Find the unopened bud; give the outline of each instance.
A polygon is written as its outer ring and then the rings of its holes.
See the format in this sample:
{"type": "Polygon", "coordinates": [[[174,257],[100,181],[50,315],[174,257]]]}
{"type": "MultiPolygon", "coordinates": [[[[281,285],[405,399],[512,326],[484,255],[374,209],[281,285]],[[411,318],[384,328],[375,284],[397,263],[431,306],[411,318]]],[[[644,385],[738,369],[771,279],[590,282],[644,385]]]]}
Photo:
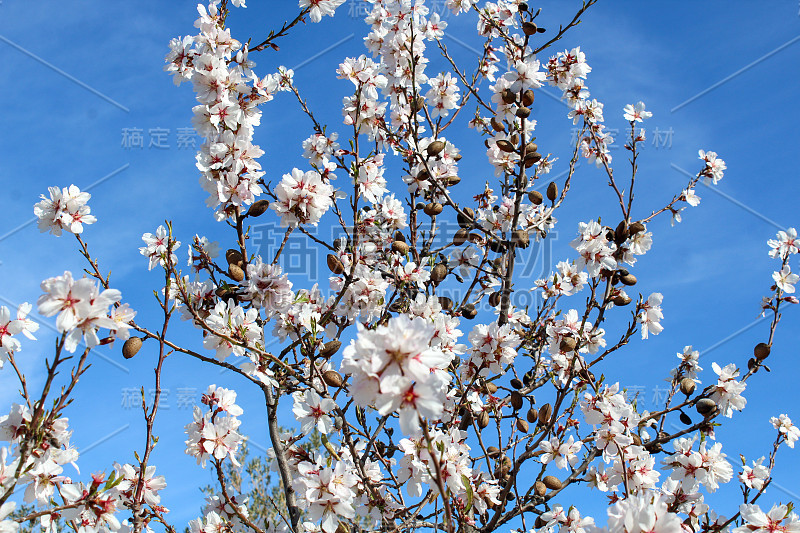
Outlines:
{"type": "Polygon", "coordinates": [[[323,379],[327,385],[337,388],[341,387],[343,383],[343,378],[339,373],[334,370],[328,370],[323,373],[323,379]]]}
{"type": "Polygon", "coordinates": [[[436,202],[432,202],[427,204],[424,208],[424,213],[430,216],[434,216],[438,215],[443,212],[443,207],[441,203],[436,202]]]}
{"type": "Polygon", "coordinates": [[[244,259],[241,252],[235,249],[228,249],[225,255],[227,263],[230,265],[236,265],[240,267],[244,267],[244,259]]]}
{"type": "Polygon", "coordinates": [[[542,204],[543,200],[543,195],[538,191],[529,191],[528,196],[529,200],[535,205],[539,205],[542,204]]]}
{"type": "Polygon", "coordinates": [[[546,487],[552,490],[557,490],[562,488],[562,484],[560,480],[554,476],[548,475],[543,478],[542,481],[546,487]]]}
{"type": "Polygon", "coordinates": [[[327,358],[333,355],[338,351],[341,346],[341,341],[335,339],[325,343],[325,344],[320,352],[321,357],[327,358]]]}
{"type": "Polygon", "coordinates": [[[345,269],[343,264],[337,255],[333,254],[327,254],[327,265],[329,269],[333,274],[338,275],[344,273],[345,269]]]}
{"type": "Polygon", "coordinates": [[[141,338],[137,337],[131,337],[124,342],[122,349],[122,353],[125,359],[130,359],[136,355],[140,349],[143,343],[141,338]]]}
{"type": "Polygon", "coordinates": [[[245,273],[243,269],[235,264],[230,264],[228,270],[229,274],[232,279],[237,282],[243,281],[245,277],[245,273]]]}
{"type": "Polygon", "coordinates": [[[754,355],[756,359],[760,361],[766,359],[770,354],[771,349],[769,345],[763,342],[756,345],[754,349],[754,355]]]}
{"type": "Polygon", "coordinates": [[[702,415],[708,415],[716,409],[716,403],[712,399],[708,398],[702,398],[697,402],[696,406],[696,410],[702,415]]]}
{"type": "Polygon", "coordinates": [[[548,186],[546,193],[547,197],[551,202],[555,201],[558,195],[558,187],[555,182],[551,182],[548,186]]]}
{"type": "Polygon", "coordinates": [[[445,147],[445,143],[437,140],[430,143],[427,148],[427,152],[428,156],[433,157],[439,155],[443,151],[445,147]]]}
{"type": "Polygon", "coordinates": [[[268,200],[263,199],[257,201],[251,205],[247,213],[248,216],[252,217],[256,217],[260,216],[266,212],[270,204],[268,200]]]}
{"type": "Polygon", "coordinates": [[[409,250],[409,246],[406,242],[400,241],[394,241],[392,244],[392,251],[405,255],[409,250]]]}

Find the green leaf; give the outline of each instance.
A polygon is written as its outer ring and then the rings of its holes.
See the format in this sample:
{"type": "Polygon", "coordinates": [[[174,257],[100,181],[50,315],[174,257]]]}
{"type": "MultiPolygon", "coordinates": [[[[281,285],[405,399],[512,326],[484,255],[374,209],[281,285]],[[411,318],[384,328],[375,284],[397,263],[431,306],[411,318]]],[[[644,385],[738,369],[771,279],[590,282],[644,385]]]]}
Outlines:
{"type": "Polygon", "coordinates": [[[465,512],[469,512],[472,506],[474,495],[472,487],[469,478],[462,473],[462,481],[466,489],[467,495],[467,500],[466,505],[465,512]]]}

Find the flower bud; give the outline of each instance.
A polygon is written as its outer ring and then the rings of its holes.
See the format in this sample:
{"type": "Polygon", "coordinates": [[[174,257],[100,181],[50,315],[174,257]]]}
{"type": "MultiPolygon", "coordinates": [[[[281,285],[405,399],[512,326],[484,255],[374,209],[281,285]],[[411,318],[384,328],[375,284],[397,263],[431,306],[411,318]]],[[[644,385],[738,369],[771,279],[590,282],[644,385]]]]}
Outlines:
{"type": "Polygon", "coordinates": [[[560,480],[552,475],[547,475],[542,480],[543,484],[548,488],[552,490],[557,490],[562,488],[562,484],[560,480]]]}
{"type": "Polygon", "coordinates": [[[392,251],[405,255],[409,250],[409,246],[406,242],[400,241],[394,241],[392,244],[392,251]]]}
{"type": "Polygon", "coordinates": [[[239,266],[235,264],[230,264],[228,270],[229,275],[234,281],[239,282],[243,281],[245,277],[244,270],[239,266]]]}
{"type": "Polygon", "coordinates": [[[633,301],[632,300],[629,296],[622,294],[615,296],[612,300],[613,303],[618,306],[624,306],[629,304],[633,301]]]}
{"type": "Polygon", "coordinates": [[[531,22],[524,22],[522,26],[523,31],[525,35],[530,36],[536,34],[538,29],[535,23],[531,22]]]}
{"type": "Polygon", "coordinates": [[[498,140],[496,144],[499,149],[504,152],[509,153],[513,152],[515,148],[513,144],[510,141],[503,139],[499,140],[498,140]]]}
{"type": "Polygon", "coordinates": [[[543,426],[549,423],[550,419],[552,415],[552,409],[551,404],[547,403],[540,408],[538,415],[538,423],[543,426]]]}
{"type": "Polygon", "coordinates": [[[459,429],[463,431],[467,430],[472,424],[473,418],[472,412],[467,409],[464,414],[463,414],[459,425],[459,429]]]}
{"type": "Polygon", "coordinates": [[[492,293],[489,298],[489,305],[492,307],[497,307],[501,302],[502,297],[502,293],[499,291],[492,293]]]}
{"type": "Polygon", "coordinates": [[[437,156],[443,151],[445,147],[445,143],[437,140],[430,143],[427,148],[427,155],[431,157],[437,156]]]}
{"type": "Polygon", "coordinates": [[[500,132],[504,132],[505,128],[502,122],[495,116],[490,121],[491,126],[495,131],[500,132]]]}
{"type": "Polygon", "coordinates": [[[530,242],[530,237],[528,231],[518,229],[513,231],[511,237],[512,242],[517,246],[524,249],[528,247],[530,242]]]}
{"type": "Polygon", "coordinates": [[[464,244],[467,240],[469,236],[469,231],[461,227],[455,234],[453,239],[453,243],[457,246],[464,244]]]}
{"type": "Polygon", "coordinates": [[[498,253],[504,253],[505,251],[505,247],[502,242],[499,241],[494,239],[489,241],[489,247],[493,252],[498,253]]]}
{"type": "Polygon", "coordinates": [[[504,89],[501,94],[502,101],[506,104],[508,105],[513,104],[516,100],[516,94],[509,89],[504,89]]]}
{"type": "Polygon", "coordinates": [[[615,243],[619,245],[623,243],[627,239],[628,235],[628,228],[626,223],[623,219],[618,225],[615,230],[615,243]]]}
{"type": "Polygon", "coordinates": [[[523,106],[528,107],[530,107],[533,103],[535,98],[534,93],[532,89],[527,89],[523,94],[522,98],[522,102],[523,106]]]}
{"type": "Polygon", "coordinates": [[[127,339],[123,345],[122,350],[123,357],[126,359],[130,359],[136,355],[140,349],[143,343],[141,338],[137,337],[131,337],[127,339]]]}
{"type": "Polygon", "coordinates": [[[433,282],[437,284],[441,282],[441,281],[445,279],[448,273],[447,268],[444,264],[440,263],[435,265],[431,271],[430,277],[433,282]]]}
{"type": "Polygon", "coordinates": [[[436,202],[432,202],[427,204],[424,208],[424,213],[430,216],[434,216],[438,215],[443,212],[443,207],[441,203],[436,202]]]}
{"type": "Polygon", "coordinates": [[[343,264],[337,255],[333,254],[327,254],[327,265],[329,269],[333,274],[338,275],[344,273],[345,269],[343,264]]]}
{"type": "Polygon", "coordinates": [[[320,352],[321,357],[327,358],[333,355],[338,351],[341,346],[341,341],[335,339],[325,343],[325,344],[320,352]]]}
{"type": "Polygon", "coordinates": [[[543,201],[543,195],[538,191],[531,191],[528,193],[528,197],[532,204],[537,205],[541,205],[543,201]]]}
{"type": "Polygon", "coordinates": [[[575,350],[577,343],[576,339],[572,337],[563,337],[559,344],[560,351],[565,352],[570,352],[575,350]]]}
{"type": "Polygon", "coordinates": [[[247,213],[248,216],[253,217],[257,217],[263,215],[268,209],[270,204],[268,200],[264,199],[257,201],[251,205],[247,213]]]}
{"type": "Polygon", "coordinates": [[[328,370],[323,373],[323,379],[327,385],[337,388],[341,387],[343,383],[343,378],[339,373],[334,370],[328,370]]]}
{"type": "Polygon", "coordinates": [[[767,358],[770,354],[771,349],[769,345],[763,342],[756,345],[754,349],[754,355],[757,360],[761,361],[767,358]]]}
{"type": "Polygon", "coordinates": [[[473,227],[475,215],[474,210],[468,207],[462,208],[463,216],[460,212],[457,216],[457,221],[459,225],[463,228],[468,229],[473,227]]]}
{"type": "Polygon", "coordinates": [[[629,227],[629,234],[631,235],[635,235],[643,231],[645,231],[645,227],[641,222],[637,221],[632,223],[629,227]]]}
{"type": "Polygon", "coordinates": [[[696,404],[696,409],[700,414],[705,416],[713,412],[717,408],[716,403],[712,399],[708,398],[701,398],[696,404]]]}
{"type": "Polygon", "coordinates": [[[558,187],[555,182],[551,182],[548,186],[546,193],[547,197],[551,202],[555,201],[558,195],[558,187]]]}
{"type": "Polygon", "coordinates": [[[516,411],[520,410],[523,405],[523,398],[521,394],[517,391],[512,391],[509,398],[512,408],[516,411]]]}
{"type": "Polygon", "coordinates": [[[228,249],[225,255],[227,263],[230,265],[236,265],[240,267],[240,268],[244,266],[244,259],[241,252],[235,249],[228,249]]]}
{"type": "Polygon", "coordinates": [[[461,307],[461,313],[463,317],[470,320],[474,319],[477,315],[477,311],[473,304],[467,304],[461,307]]]}

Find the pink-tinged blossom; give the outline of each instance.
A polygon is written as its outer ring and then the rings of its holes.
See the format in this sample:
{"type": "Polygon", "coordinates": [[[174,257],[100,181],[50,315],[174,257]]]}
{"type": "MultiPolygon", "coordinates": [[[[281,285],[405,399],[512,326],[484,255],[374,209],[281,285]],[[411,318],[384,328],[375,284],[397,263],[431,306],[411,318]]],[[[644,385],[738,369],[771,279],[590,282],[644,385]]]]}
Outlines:
{"type": "Polygon", "coordinates": [[[301,224],[317,225],[321,217],[332,205],[333,187],[322,180],[318,172],[314,171],[304,172],[295,168],[291,173],[284,175],[282,180],[275,188],[277,200],[269,206],[280,215],[282,225],[295,227],[301,224]]]}
{"type": "Polygon", "coordinates": [[[783,435],[786,443],[790,448],[794,448],[795,443],[800,437],[800,428],[794,425],[789,417],[786,414],[782,414],[778,417],[771,417],[770,422],[774,428],[778,430],[780,435],[783,435]]]}
{"type": "Polygon", "coordinates": [[[608,509],[609,519],[607,529],[607,533],[683,533],[682,520],[679,515],[668,510],[668,505],[660,495],[649,493],[636,496],[631,496],[616,503],[608,509]]]}
{"type": "Polygon", "coordinates": [[[794,285],[800,280],[800,276],[791,272],[789,265],[784,265],[780,272],[774,272],[772,276],[776,286],[785,293],[790,294],[794,293],[795,289],[794,285]]]}
{"type": "Polygon", "coordinates": [[[47,231],[59,237],[63,230],[77,235],[83,232],[83,224],[93,224],[97,219],[90,213],[90,209],[87,203],[91,197],[90,193],[80,191],[74,184],[62,189],[55,187],[49,187],[50,199],[41,194],[42,200],[34,206],[34,213],[38,219],[38,225],[41,232],[47,231]]]}
{"type": "Polygon", "coordinates": [[[596,526],[593,517],[582,517],[577,507],[571,506],[566,512],[561,505],[556,504],[548,511],[542,513],[541,518],[545,523],[545,527],[541,531],[554,531],[557,526],[559,533],[592,533],[600,530],[596,526]]]}
{"type": "Polygon", "coordinates": [[[597,277],[602,269],[613,270],[617,268],[617,263],[613,256],[617,246],[606,238],[606,231],[597,221],[593,220],[587,223],[579,223],[579,236],[569,244],[581,255],[577,266],[586,269],[589,277],[597,277]]]}
{"type": "Polygon", "coordinates": [[[237,356],[244,356],[248,346],[252,346],[258,341],[262,339],[262,331],[257,322],[258,316],[258,310],[253,308],[247,310],[236,304],[232,298],[226,301],[220,300],[206,319],[206,325],[212,330],[204,339],[203,344],[206,349],[215,350],[217,359],[221,361],[232,353],[237,356]]]}
{"type": "Polygon", "coordinates": [[[728,418],[732,417],[732,412],[735,410],[739,411],[743,410],[747,402],[742,394],[746,388],[746,383],[734,379],[739,376],[739,371],[735,364],[731,363],[722,368],[716,363],[712,363],[712,367],[714,371],[718,376],[718,383],[714,389],[711,398],[718,406],[722,414],[728,418]]]}
{"type": "Polygon", "coordinates": [[[345,0],[299,0],[299,5],[300,9],[310,8],[309,15],[312,22],[319,23],[324,15],[333,17],[335,10],[345,2],[345,0]]]}
{"type": "Polygon", "coordinates": [[[417,415],[436,419],[442,414],[445,396],[445,387],[450,380],[445,371],[452,358],[452,354],[445,354],[441,349],[431,347],[432,338],[436,330],[430,322],[421,318],[410,319],[402,315],[391,319],[387,325],[369,331],[359,326],[358,338],[343,352],[342,371],[353,376],[351,394],[357,405],[364,406],[373,405],[384,415],[400,409],[400,418],[404,433],[415,434],[419,429],[417,415]]]}
{"type": "Polygon", "coordinates": [[[706,178],[706,182],[711,182],[715,185],[723,178],[724,172],[727,168],[725,163],[715,152],[699,150],[699,158],[706,162],[706,167],[700,174],[706,178]]]}
{"type": "Polygon", "coordinates": [[[120,316],[118,321],[109,316],[109,308],[120,301],[121,293],[115,289],[99,290],[98,284],[85,277],[74,281],[71,272],[67,271],[61,276],[47,279],[40,284],[44,293],[38,300],[38,312],[44,316],[48,317],[57,315],[56,327],[60,333],[67,333],[64,347],[73,353],[83,336],[87,347],[91,348],[100,344],[98,333],[99,328],[105,328],[114,332],[125,329],[130,326],[123,320],[133,318],[129,312],[126,317],[120,316]]]}
{"type": "Polygon", "coordinates": [[[321,398],[317,392],[310,388],[308,391],[298,391],[292,394],[294,402],[293,412],[296,418],[301,424],[301,430],[303,434],[308,434],[315,428],[323,434],[328,435],[333,431],[334,425],[331,415],[337,406],[333,400],[328,398],[321,398]]]}
{"type": "Polygon", "coordinates": [[[767,512],[762,511],[758,505],[754,504],[741,504],[739,509],[744,523],[743,525],[733,529],[731,533],[800,533],[800,521],[795,513],[790,511],[790,508],[786,505],[774,504],[772,508],[767,512]]]}
{"type": "Polygon", "coordinates": [[[16,502],[8,501],[0,506],[0,533],[17,533],[20,525],[14,520],[8,518],[14,510],[16,506],[16,502]]]}
{"type": "Polygon", "coordinates": [[[625,106],[624,111],[624,117],[626,121],[633,122],[643,122],[644,119],[652,118],[652,113],[645,110],[645,106],[644,102],[639,101],[636,105],[629,104],[625,106]]]}
{"type": "Polygon", "coordinates": [[[287,275],[282,273],[281,265],[264,263],[261,257],[257,256],[254,260],[247,264],[246,294],[254,306],[265,310],[267,317],[270,317],[277,313],[284,312],[292,303],[294,296],[292,289],[292,284],[287,275]]]}
{"type": "Polygon", "coordinates": [[[206,461],[211,459],[222,460],[229,458],[234,465],[239,466],[236,456],[236,452],[243,439],[237,431],[241,422],[234,416],[223,417],[210,412],[203,414],[199,407],[195,406],[194,411],[194,421],[185,427],[185,432],[188,436],[186,443],[186,453],[196,458],[198,464],[205,466],[206,461]]]}
{"type": "Polygon", "coordinates": [[[544,453],[540,458],[542,464],[547,464],[551,462],[555,462],[556,466],[561,469],[576,465],[578,458],[577,454],[581,451],[582,445],[581,441],[576,442],[572,434],[568,440],[561,440],[556,437],[541,442],[540,447],[544,453]]]}
{"type": "Polygon", "coordinates": [[[239,416],[243,414],[242,408],[235,403],[238,394],[234,390],[215,386],[217,385],[211,384],[201,398],[201,403],[208,406],[210,410],[215,413],[224,412],[231,416],[239,416]]]}
{"type": "Polygon", "coordinates": [[[169,263],[174,267],[177,263],[177,256],[173,253],[180,247],[180,242],[171,239],[165,227],[161,224],[157,229],[155,234],[150,233],[146,233],[142,236],[145,246],[139,248],[140,254],[148,258],[149,260],[148,270],[152,270],[155,266],[160,265],[166,268],[167,264],[167,250],[172,252],[169,258],[169,263]]]}
{"type": "Polygon", "coordinates": [[[779,231],[776,239],[771,239],[767,242],[770,248],[769,257],[785,259],[790,255],[797,254],[800,250],[800,239],[798,239],[796,228],[790,228],[785,231],[779,231]]]}
{"type": "Polygon", "coordinates": [[[640,309],[636,319],[641,325],[641,329],[642,339],[647,339],[650,334],[657,335],[664,329],[660,322],[664,317],[661,307],[663,297],[661,293],[652,293],[647,300],[640,305],[640,309]]]}
{"type": "Polygon", "coordinates": [[[763,488],[765,481],[769,478],[770,472],[769,468],[762,464],[766,458],[762,456],[761,458],[752,462],[752,466],[743,465],[742,470],[738,477],[741,482],[747,487],[754,490],[759,491],[763,488]]]}

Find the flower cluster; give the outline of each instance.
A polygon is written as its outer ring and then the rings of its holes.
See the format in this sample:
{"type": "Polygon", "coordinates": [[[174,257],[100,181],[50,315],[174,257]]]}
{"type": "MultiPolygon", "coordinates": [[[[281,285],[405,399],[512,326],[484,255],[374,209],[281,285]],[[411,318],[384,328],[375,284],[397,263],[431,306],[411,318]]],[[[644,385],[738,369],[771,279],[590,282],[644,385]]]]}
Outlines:
{"type": "MultiPolygon", "coordinates": [[[[219,0],[212,0],[207,7],[198,5],[200,15],[195,24],[199,31],[198,35],[172,39],[164,70],[173,73],[176,85],[186,80],[191,81],[199,103],[194,109],[193,123],[198,133],[206,139],[197,155],[197,167],[202,174],[201,183],[209,194],[208,205],[216,209],[216,217],[219,221],[232,216],[244,206],[251,204],[263,191],[259,182],[264,173],[258,160],[265,152],[252,143],[254,126],[259,125],[261,120],[260,104],[271,101],[277,91],[288,90],[280,72],[259,79],[253,72],[254,63],[249,57],[249,50],[238,41],[232,38],[218,7],[219,0]]],[[[244,7],[244,2],[233,2],[240,5],[244,7]]]]}
{"type": "Polygon", "coordinates": [[[34,212],[38,220],[38,225],[41,232],[47,231],[59,237],[65,231],[77,235],[83,232],[83,225],[96,223],[96,217],[90,214],[90,209],[87,204],[91,197],[90,193],[82,192],[75,184],[65,188],[53,187],[49,188],[50,199],[41,194],[42,200],[34,206],[34,212]]]}
{"type": "Polygon", "coordinates": [[[243,413],[242,409],[235,404],[236,393],[231,390],[210,385],[201,400],[207,407],[205,414],[198,405],[194,407],[193,421],[185,426],[185,432],[188,437],[186,441],[186,454],[195,457],[198,464],[204,466],[207,460],[220,462],[228,458],[234,465],[239,466],[236,456],[237,450],[243,439],[237,430],[242,422],[236,417],[243,413]]]}
{"type": "Polygon", "coordinates": [[[126,340],[130,334],[131,322],[136,314],[125,304],[120,306],[121,292],[115,289],[105,289],[100,291],[99,284],[86,277],[74,281],[71,272],[65,271],[63,275],[44,280],[41,284],[42,294],[38,300],[38,312],[45,317],[56,316],[56,328],[60,333],[65,334],[64,349],[73,353],[83,338],[88,349],[99,345],[101,341],[98,335],[100,328],[108,329],[116,338],[126,340]]]}
{"type": "Polygon", "coordinates": [[[357,338],[343,353],[342,372],[353,375],[353,383],[350,392],[356,404],[363,406],[374,406],[383,416],[399,411],[401,430],[408,435],[418,435],[420,420],[426,418],[434,420],[442,416],[444,399],[450,376],[444,371],[448,366],[452,357],[441,350],[430,346],[435,330],[432,324],[420,318],[410,319],[403,315],[390,319],[388,324],[371,331],[361,329],[357,338]]]}
{"type": "Polygon", "coordinates": [[[0,368],[2,368],[7,356],[21,350],[21,344],[19,338],[14,336],[21,334],[31,340],[36,340],[33,335],[39,328],[39,324],[35,321],[29,318],[28,315],[32,308],[31,304],[26,302],[19,306],[15,318],[12,318],[12,314],[6,306],[0,306],[0,368]]]}

